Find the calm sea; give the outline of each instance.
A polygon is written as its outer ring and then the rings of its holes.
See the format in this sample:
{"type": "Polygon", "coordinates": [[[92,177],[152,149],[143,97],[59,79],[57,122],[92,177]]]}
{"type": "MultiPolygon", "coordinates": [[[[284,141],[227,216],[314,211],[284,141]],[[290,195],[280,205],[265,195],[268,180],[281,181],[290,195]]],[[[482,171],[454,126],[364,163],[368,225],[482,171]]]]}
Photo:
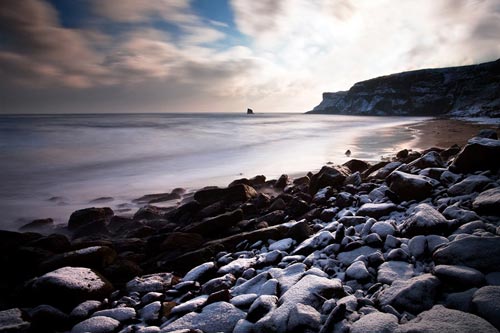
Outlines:
{"type": "Polygon", "coordinates": [[[329,161],[339,164],[349,159],[343,154],[349,148],[352,152],[351,158],[374,160],[412,144],[413,134],[406,126],[424,118],[367,117],[291,114],[128,114],[82,115],[0,115],[0,210],[2,214],[0,228],[14,228],[35,218],[53,217],[57,222],[66,222],[71,212],[78,209],[95,205],[88,202],[99,197],[113,197],[110,201],[101,205],[126,207],[133,198],[150,193],[166,192],[178,187],[194,189],[209,185],[225,186],[233,179],[263,174],[269,179],[278,177],[282,173],[301,174],[318,169],[329,161]]]}

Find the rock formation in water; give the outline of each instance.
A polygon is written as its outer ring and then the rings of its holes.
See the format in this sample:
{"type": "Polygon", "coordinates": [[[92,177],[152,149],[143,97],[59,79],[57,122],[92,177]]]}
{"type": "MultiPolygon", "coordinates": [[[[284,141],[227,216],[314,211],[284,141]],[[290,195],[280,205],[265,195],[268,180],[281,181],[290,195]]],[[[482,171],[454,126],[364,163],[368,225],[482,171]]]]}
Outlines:
{"type": "Polygon", "coordinates": [[[330,92],[324,92],[322,102],[308,113],[328,114],[402,116],[477,116],[500,117],[500,59],[495,61],[476,65],[434,69],[426,69],[399,73],[380,77],[356,83],[348,91],[330,92]]]}

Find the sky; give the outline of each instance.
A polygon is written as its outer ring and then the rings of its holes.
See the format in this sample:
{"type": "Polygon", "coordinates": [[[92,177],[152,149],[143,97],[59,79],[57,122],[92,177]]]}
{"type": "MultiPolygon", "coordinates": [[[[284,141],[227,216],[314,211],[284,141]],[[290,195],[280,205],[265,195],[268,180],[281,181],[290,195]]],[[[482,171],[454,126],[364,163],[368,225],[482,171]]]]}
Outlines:
{"type": "Polygon", "coordinates": [[[321,92],[346,90],[356,82],[387,74],[415,69],[464,65],[500,59],[500,0],[172,0],[0,0],[0,113],[99,113],[122,112],[245,112],[248,106],[256,112],[304,112],[310,110],[321,101],[321,92]]]}

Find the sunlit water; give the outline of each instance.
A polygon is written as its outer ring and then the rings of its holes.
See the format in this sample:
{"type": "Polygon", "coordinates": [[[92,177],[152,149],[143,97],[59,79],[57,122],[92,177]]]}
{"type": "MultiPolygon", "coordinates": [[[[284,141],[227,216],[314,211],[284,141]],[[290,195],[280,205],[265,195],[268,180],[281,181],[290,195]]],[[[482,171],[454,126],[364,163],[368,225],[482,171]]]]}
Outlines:
{"type": "Polygon", "coordinates": [[[339,165],[349,159],[344,154],[348,148],[352,151],[351,157],[374,161],[409,145],[414,133],[404,125],[420,121],[424,118],[371,117],[289,114],[126,114],[111,115],[78,115],[0,116],[0,209],[2,213],[1,228],[12,228],[35,218],[53,217],[57,222],[65,222],[73,210],[91,206],[90,201],[99,197],[113,197],[114,201],[104,204],[114,207],[146,193],[166,192],[178,187],[194,189],[209,185],[225,186],[233,179],[263,174],[269,179],[276,178],[282,173],[301,174],[318,169],[329,161],[339,165]]]}

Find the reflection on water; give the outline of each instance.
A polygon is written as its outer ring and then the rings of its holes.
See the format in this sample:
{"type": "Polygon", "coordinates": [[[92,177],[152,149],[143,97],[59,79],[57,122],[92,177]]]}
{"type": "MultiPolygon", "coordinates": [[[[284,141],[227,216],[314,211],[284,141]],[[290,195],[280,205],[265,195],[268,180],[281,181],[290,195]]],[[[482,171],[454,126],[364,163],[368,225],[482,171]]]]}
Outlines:
{"type": "Polygon", "coordinates": [[[344,153],[349,148],[352,152],[351,158],[376,160],[399,149],[401,142],[412,140],[412,133],[403,126],[423,118],[366,117],[290,114],[219,114],[149,114],[0,116],[0,208],[3,212],[5,227],[18,218],[52,217],[64,222],[73,210],[89,206],[89,201],[98,197],[109,196],[116,198],[110,205],[115,207],[143,194],[168,191],[176,187],[196,188],[207,185],[227,185],[232,179],[263,174],[270,178],[278,177],[282,173],[296,174],[318,169],[328,161],[339,164],[348,160],[344,153]],[[47,201],[52,197],[61,197],[61,200],[47,201]]]}

